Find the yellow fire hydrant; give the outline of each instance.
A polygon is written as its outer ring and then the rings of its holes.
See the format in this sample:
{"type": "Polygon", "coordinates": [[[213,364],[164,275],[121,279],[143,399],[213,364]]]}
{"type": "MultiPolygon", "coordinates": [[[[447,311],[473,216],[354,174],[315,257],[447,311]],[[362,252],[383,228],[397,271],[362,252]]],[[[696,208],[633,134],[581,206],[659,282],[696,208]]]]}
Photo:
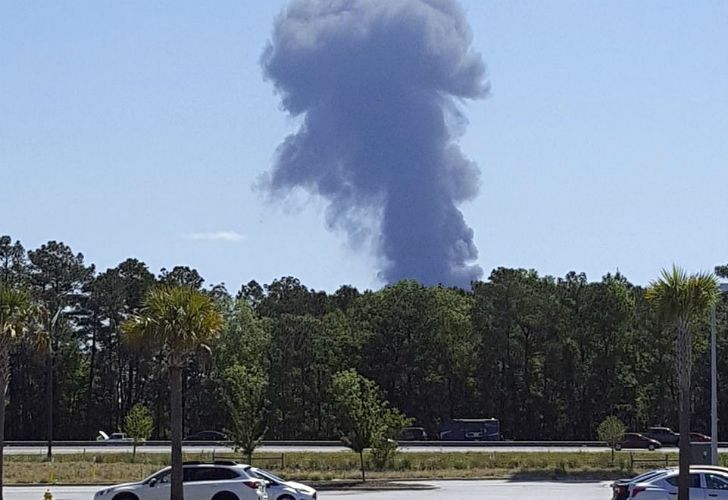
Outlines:
{"type": "Polygon", "coordinates": [[[50,490],[51,489],[47,489],[43,496],[43,500],[53,500],[53,496],[50,490]]]}

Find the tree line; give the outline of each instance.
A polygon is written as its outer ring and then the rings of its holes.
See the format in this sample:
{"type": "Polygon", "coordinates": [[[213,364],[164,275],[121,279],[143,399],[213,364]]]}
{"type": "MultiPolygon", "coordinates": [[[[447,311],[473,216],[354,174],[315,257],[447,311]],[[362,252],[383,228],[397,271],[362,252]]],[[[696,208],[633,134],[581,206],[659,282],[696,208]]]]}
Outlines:
{"type": "MultiPolygon", "coordinates": [[[[161,285],[183,285],[203,292],[212,299],[225,320],[220,334],[209,342],[209,349],[185,360],[182,366],[183,433],[239,428],[229,411],[232,406],[262,417],[265,439],[336,439],[334,378],[352,369],[375,383],[390,405],[435,436],[445,418],[500,418],[503,437],[521,439],[596,439],[598,424],[612,414],[634,431],[656,424],[678,427],[678,388],[675,372],[674,337],[647,302],[644,289],[617,272],[591,283],[583,273],[572,272],[563,277],[541,276],[535,270],[499,268],[467,290],[425,286],[406,280],[375,291],[361,291],[345,284],[332,293],[310,289],[293,277],[283,277],[265,285],[251,281],[233,293],[220,284],[208,286],[196,270],[180,266],[154,274],[143,261],[128,259],[102,273],[64,243],[51,241],[31,251],[6,235],[0,238],[0,284],[27,292],[44,311],[48,340],[41,345],[30,336],[19,341],[10,356],[10,384],[7,396],[5,438],[9,440],[38,440],[47,438],[48,411],[52,411],[54,439],[93,439],[99,430],[121,431],[126,414],[138,403],[151,410],[154,438],[169,438],[170,388],[161,351],[122,341],[122,324],[140,312],[148,291],[161,285]]],[[[695,326],[692,404],[693,430],[708,432],[710,407],[708,317],[695,326]]],[[[720,379],[728,377],[728,299],[724,294],[717,304],[720,379]]],[[[728,386],[719,383],[719,416],[728,413],[728,386]]],[[[719,434],[728,435],[728,417],[719,421],[719,434]]],[[[715,269],[726,276],[726,265],[715,269]]]]}

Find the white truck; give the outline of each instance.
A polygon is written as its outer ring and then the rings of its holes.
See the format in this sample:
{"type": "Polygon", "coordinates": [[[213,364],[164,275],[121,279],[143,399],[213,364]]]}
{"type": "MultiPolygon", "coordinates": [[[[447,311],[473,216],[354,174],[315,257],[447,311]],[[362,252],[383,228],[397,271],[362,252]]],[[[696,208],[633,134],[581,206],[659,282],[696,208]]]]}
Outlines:
{"type": "Polygon", "coordinates": [[[96,440],[106,442],[110,444],[132,442],[133,440],[132,438],[128,437],[126,433],[120,432],[111,433],[110,435],[105,433],[104,431],[99,431],[99,435],[97,436],[96,440]]]}

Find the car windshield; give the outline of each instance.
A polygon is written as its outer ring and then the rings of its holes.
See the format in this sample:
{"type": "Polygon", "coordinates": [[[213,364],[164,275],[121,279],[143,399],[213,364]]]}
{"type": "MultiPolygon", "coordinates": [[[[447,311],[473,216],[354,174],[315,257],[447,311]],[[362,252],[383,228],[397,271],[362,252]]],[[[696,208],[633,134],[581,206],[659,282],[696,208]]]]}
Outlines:
{"type": "Polygon", "coordinates": [[[256,475],[263,479],[267,479],[275,481],[275,482],[284,483],[287,481],[267,471],[255,468],[249,469],[256,475]]]}

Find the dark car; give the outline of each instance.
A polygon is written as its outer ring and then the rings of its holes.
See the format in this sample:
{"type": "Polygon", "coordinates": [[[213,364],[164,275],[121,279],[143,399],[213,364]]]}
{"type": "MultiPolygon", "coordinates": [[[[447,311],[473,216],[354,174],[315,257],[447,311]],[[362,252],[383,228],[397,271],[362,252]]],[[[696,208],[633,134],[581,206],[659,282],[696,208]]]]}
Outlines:
{"type": "Polygon", "coordinates": [[[694,432],[690,432],[690,441],[693,442],[709,442],[711,441],[711,437],[707,435],[700,433],[694,432]]]}
{"type": "Polygon", "coordinates": [[[216,431],[202,431],[189,435],[184,438],[184,441],[227,441],[228,437],[224,433],[216,431]]]}
{"type": "Polygon", "coordinates": [[[427,441],[427,434],[424,428],[420,427],[404,427],[400,433],[399,438],[400,441],[427,441]]]}
{"type": "Polygon", "coordinates": [[[664,427],[651,427],[643,434],[651,439],[658,441],[663,445],[678,445],[679,439],[679,434],[673,432],[670,428],[664,427]]]}
{"type": "Polygon", "coordinates": [[[626,433],[622,442],[615,445],[615,449],[619,450],[625,448],[639,448],[653,450],[661,447],[661,443],[659,441],[649,438],[644,435],[637,433],[626,433]]]}

